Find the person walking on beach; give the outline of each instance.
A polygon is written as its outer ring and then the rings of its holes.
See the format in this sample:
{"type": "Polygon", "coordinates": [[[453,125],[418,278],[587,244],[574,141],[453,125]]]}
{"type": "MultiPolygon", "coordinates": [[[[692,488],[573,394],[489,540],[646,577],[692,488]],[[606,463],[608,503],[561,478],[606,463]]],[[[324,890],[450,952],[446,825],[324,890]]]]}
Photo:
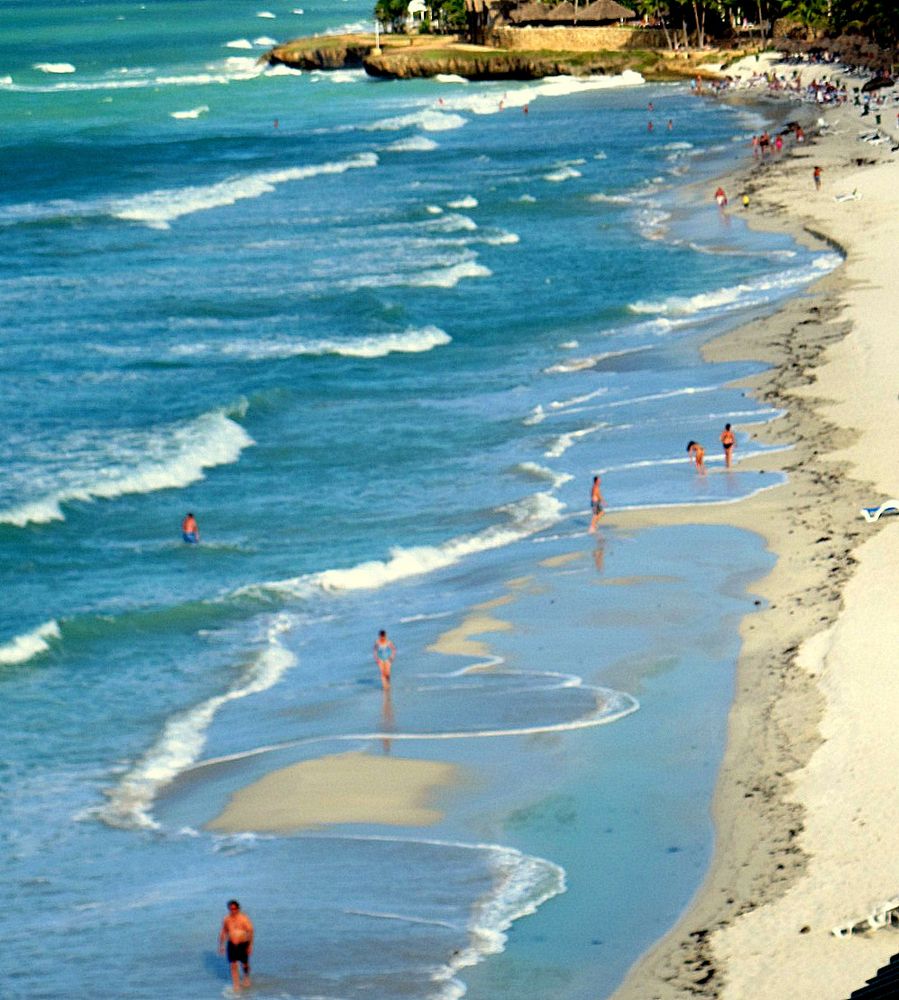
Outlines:
{"type": "Polygon", "coordinates": [[[727,423],[720,436],[720,439],[723,447],[725,460],[725,468],[731,469],[733,447],[735,446],[735,436],[731,428],[731,424],[727,423]]]}
{"type": "Polygon", "coordinates": [[[197,522],[192,512],[188,512],[183,521],[181,526],[183,542],[193,544],[199,543],[200,538],[199,531],[197,522]]]}
{"type": "Polygon", "coordinates": [[[254,927],[248,916],[242,912],[237,900],[228,900],[228,915],[224,918],[218,941],[219,954],[225,954],[227,945],[227,957],[230,967],[234,991],[250,987],[250,958],[253,949],[254,935],[254,927]],[[243,977],[241,977],[241,966],[243,971],[243,977]]]}
{"type": "Polygon", "coordinates": [[[702,473],[705,472],[704,459],[704,449],[702,445],[695,441],[691,440],[687,446],[687,451],[695,465],[698,472],[702,473]]]}
{"type": "Polygon", "coordinates": [[[385,630],[380,630],[374,646],[374,656],[379,669],[383,688],[387,690],[390,686],[391,680],[391,670],[396,654],[396,648],[393,642],[388,638],[385,630]]]}
{"type": "Polygon", "coordinates": [[[592,517],[588,533],[595,533],[599,521],[603,515],[603,499],[601,494],[600,477],[596,474],[593,478],[593,482],[591,490],[591,501],[592,517]]]}
{"type": "Polygon", "coordinates": [[[820,190],[821,186],[821,180],[822,170],[820,166],[816,165],[813,170],[813,178],[816,190],[820,190]]]}
{"type": "Polygon", "coordinates": [[[716,190],[715,195],[715,199],[719,207],[722,208],[727,205],[727,197],[723,187],[719,186],[716,190]]]}

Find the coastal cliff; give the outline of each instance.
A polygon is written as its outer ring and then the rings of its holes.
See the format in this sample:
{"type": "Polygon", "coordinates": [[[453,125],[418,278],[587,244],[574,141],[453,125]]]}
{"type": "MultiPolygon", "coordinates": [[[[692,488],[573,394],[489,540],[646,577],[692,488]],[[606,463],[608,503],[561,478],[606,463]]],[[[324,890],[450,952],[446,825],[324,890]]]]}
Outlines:
{"type": "Polygon", "coordinates": [[[462,43],[454,36],[416,36],[382,35],[376,48],[374,36],[360,34],[296,39],[274,48],[263,57],[273,64],[282,64],[302,70],[362,68],[373,77],[399,79],[455,75],[472,80],[527,80],[559,75],[617,74],[627,70],[637,71],[649,80],[718,75],[703,65],[721,59],[721,52],[675,53],[665,49],[575,50],[528,50],[490,47],[462,43]]]}

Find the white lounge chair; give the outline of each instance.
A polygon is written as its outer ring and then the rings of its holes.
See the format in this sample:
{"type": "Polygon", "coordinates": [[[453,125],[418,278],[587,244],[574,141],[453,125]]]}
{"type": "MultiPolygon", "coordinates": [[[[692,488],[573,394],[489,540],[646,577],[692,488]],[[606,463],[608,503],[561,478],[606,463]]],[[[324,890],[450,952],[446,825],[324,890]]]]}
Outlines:
{"type": "Polygon", "coordinates": [[[860,512],[867,522],[871,523],[875,522],[885,513],[891,511],[899,513],[899,500],[894,499],[885,502],[878,507],[870,507],[862,508],[860,512]]]}

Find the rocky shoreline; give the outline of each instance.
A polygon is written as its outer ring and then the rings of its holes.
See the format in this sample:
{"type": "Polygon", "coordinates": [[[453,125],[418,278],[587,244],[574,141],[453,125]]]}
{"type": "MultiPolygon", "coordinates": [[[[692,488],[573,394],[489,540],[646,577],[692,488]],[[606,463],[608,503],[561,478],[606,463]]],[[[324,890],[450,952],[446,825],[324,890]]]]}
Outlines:
{"type": "Polygon", "coordinates": [[[613,75],[632,69],[648,79],[679,79],[700,76],[711,78],[719,75],[709,66],[724,54],[707,51],[694,53],[652,49],[637,49],[586,51],[535,51],[493,48],[460,42],[455,36],[381,36],[377,48],[374,36],[362,34],[300,38],[275,47],[261,58],[272,64],[281,64],[300,70],[362,69],[375,78],[400,79],[454,75],[470,80],[530,80],[559,75],[613,75]]]}

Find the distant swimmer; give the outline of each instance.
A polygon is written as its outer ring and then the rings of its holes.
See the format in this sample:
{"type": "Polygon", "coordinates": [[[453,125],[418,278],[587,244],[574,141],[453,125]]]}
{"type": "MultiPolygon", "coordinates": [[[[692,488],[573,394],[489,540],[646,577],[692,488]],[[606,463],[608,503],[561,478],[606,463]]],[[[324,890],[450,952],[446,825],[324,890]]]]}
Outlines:
{"type": "Polygon", "coordinates": [[[698,472],[705,472],[704,459],[704,449],[702,445],[695,441],[691,440],[687,446],[687,451],[695,465],[698,472]]]}
{"type": "Polygon", "coordinates": [[[652,120],[649,120],[647,124],[647,131],[652,132],[654,129],[654,124],[652,120]]]}
{"type": "Polygon", "coordinates": [[[715,199],[719,207],[725,207],[728,203],[726,194],[723,188],[719,186],[716,190],[715,195],[715,199]]]}
{"type": "Polygon", "coordinates": [[[744,193],[742,197],[742,203],[744,209],[748,209],[750,205],[750,198],[748,194],[744,193]]]}
{"type": "Polygon", "coordinates": [[[672,119],[668,119],[667,124],[667,128],[669,131],[673,129],[674,125],[672,119]]]}
{"type": "Polygon", "coordinates": [[[254,933],[253,924],[247,915],[241,911],[239,901],[232,899],[227,903],[229,914],[224,918],[218,941],[219,954],[225,954],[227,944],[227,957],[229,961],[234,991],[250,987],[250,957],[253,951],[254,933]],[[241,966],[244,975],[241,980],[241,966]]]}
{"type": "Polygon", "coordinates": [[[523,114],[528,114],[529,112],[529,108],[528,103],[524,104],[522,110],[523,114]]]}
{"type": "Polygon", "coordinates": [[[390,687],[391,679],[391,670],[396,654],[396,648],[393,642],[388,638],[385,630],[380,630],[374,646],[374,656],[379,669],[383,686],[385,690],[390,687]]]}
{"type": "Polygon", "coordinates": [[[181,528],[183,541],[186,543],[195,544],[199,542],[200,538],[198,525],[193,513],[188,512],[183,520],[181,528]]]}
{"type": "Polygon", "coordinates": [[[595,533],[599,521],[603,515],[603,499],[601,494],[600,481],[600,476],[594,476],[591,491],[591,501],[592,517],[589,529],[589,533],[595,533]]]}
{"type": "Polygon", "coordinates": [[[727,423],[720,436],[720,439],[724,450],[725,464],[726,468],[731,468],[732,458],[732,453],[735,446],[735,436],[731,428],[731,424],[727,423]]]}

